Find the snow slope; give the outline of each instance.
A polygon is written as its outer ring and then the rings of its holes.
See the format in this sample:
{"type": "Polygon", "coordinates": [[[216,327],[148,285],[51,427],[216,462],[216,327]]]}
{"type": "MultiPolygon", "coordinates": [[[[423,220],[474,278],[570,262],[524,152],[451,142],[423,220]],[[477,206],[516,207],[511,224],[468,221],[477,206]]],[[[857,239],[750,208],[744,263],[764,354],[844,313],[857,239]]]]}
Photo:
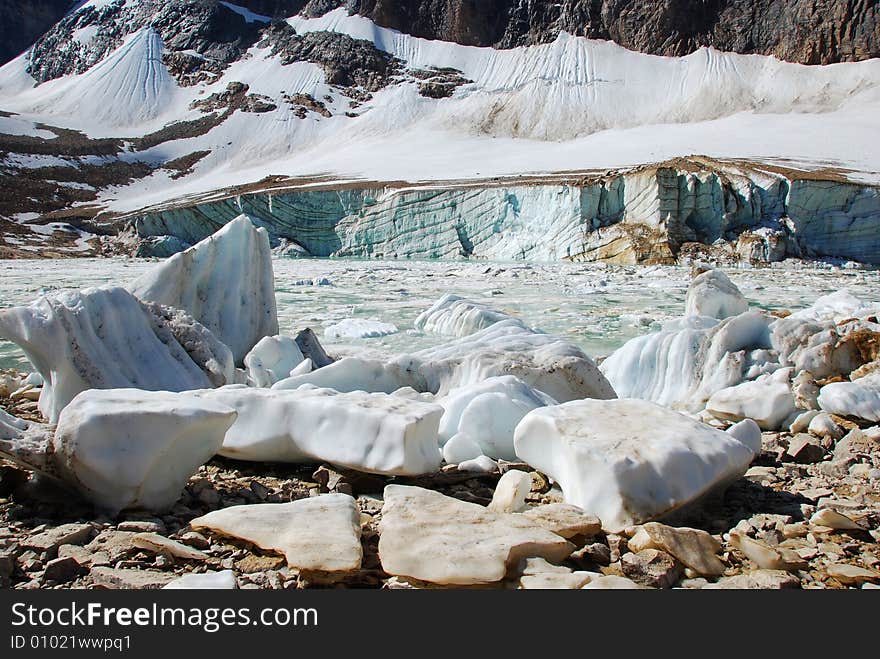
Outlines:
{"type": "MultiPolygon", "coordinates": [[[[390,85],[355,109],[339,89],[326,84],[321,66],[304,62],[285,65],[267,48],[253,48],[214,82],[180,89],[160,61],[161,41],[150,27],[128,38],[117,51],[89,71],[32,87],[25,55],[0,69],[0,109],[21,114],[20,121],[39,121],[85,131],[88,135],[137,137],[174,120],[192,120],[204,115],[188,103],[225,89],[231,81],[243,82],[278,105],[274,111],[256,114],[239,111],[204,135],[167,142],[124,158],[159,163],[200,151],[211,151],[185,177],[172,180],[166,170],[124,187],[105,190],[99,199],[113,211],[128,212],[176,198],[258,181],[269,175],[310,176],[387,181],[430,181],[627,167],[697,153],[715,157],[770,161],[807,169],[843,168],[852,180],[873,183],[880,179],[880,60],[816,67],[785,63],[770,57],[729,54],[705,48],[683,58],[656,57],[628,51],[611,43],[562,35],[551,44],[501,51],[416,38],[386,29],[339,9],[317,19],[294,17],[287,21],[299,32],[336,31],[367,40],[403,61],[408,70],[450,66],[474,82],[458,87],[450,99],[423,98],[414,81],[390,85]],[[312,113],[299,119],[283,94],[303,93],[324,100],[333,117],[312,113]]],[[[247,13],[249,21],[263,18],[247,13]]]]}

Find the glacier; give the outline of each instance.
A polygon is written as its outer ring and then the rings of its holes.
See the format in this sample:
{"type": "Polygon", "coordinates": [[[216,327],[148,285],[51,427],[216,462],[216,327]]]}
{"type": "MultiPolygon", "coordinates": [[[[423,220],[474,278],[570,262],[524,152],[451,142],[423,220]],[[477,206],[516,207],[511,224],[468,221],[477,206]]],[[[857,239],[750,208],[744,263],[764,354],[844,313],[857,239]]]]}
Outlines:
{"type": "Polygon", "coordinates": [[[839,257],[867,263],[880,264],[880,188],[841,181],[790,179],[784,173],[694,161],[693,168],[657,167],[555,184],[513,185],[431,185],[396,188],[388,186],[322,190],[304,189],[254,191],[198,202],[170,203],[111,220],[111,226],[121,226],[142,241],[142,254],[147,255],[155,242],[164,250],[171,239],[194,245],[244,212],[269,231],[274,245],[290,240],[312,256],[425,259],[476,259],[545,261],[607,261],[621,263],[673,263],[686,243],[726,243],[726,255],[732,260],[756,263],[778,261],[788,257],[839,257]]]}

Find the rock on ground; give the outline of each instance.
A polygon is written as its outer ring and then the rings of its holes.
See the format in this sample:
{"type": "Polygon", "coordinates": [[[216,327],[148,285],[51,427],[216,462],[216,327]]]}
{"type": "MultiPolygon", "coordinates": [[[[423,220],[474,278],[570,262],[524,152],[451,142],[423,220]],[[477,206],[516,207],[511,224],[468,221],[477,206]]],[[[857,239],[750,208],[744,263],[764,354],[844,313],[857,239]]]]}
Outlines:
{"type": "Polygon", "coordinates": [[[309,572],[324,573],[349,573],[359,569],[362,559],[360,515],[354,499],[346,494],[329,494],[282,504],[260,504],[230,507],[215,511],[193,520],[190,524],[196,530],[204,529],[222,535],[250,542],[264,549],[278,552],[284,555],[289,567],[309,572]]]}
{"type": "Polygon", "coordinates": [[[494,513],[479,505],[458,500],[433,491],[411,486],[390,485],[385,488],[380,529],[379,554],[383,569],[390,574],[438,584],[465,585],[497,583],[504,579],[523,558],[531,556],[542,557],[551,562],[561,562],[575,549],[572,544],[522,515],[494,513]]]}

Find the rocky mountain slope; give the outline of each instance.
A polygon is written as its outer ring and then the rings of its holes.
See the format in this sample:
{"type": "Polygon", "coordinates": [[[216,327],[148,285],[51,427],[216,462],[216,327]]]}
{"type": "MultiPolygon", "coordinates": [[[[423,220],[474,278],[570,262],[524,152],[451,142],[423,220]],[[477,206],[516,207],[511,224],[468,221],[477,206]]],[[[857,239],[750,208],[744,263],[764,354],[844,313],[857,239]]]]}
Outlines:
{"type": "MultiPolygon", "coordinates": [[[[298,14],[313,18],[340,7],[370,19],[379,25],[417,36],[469,45],[506,48],[552,42],[561,31],[594,39],[608,39],[638,52],[681,57],[705,45],[732,52],[772,55],[788,61],[812,64],[865,60],[880,54],[880,7],[872,0],[758,0],[566,0],[557,3],[544,0],[341,0],[239,0],[238,5],[269,18],[283,18],[298,14]]],[[[0,15],[4,17],[0,50],[0,62],[8,61],[32,43],[71,7],[70,0],[45,0],[28,4],[24,12],[14,10],[12,1],[0,2],[0,15]]]]}
{"type": "Polygon", "coordinates": [[[703,45],[727,51],[773,55],[785,60],[811,64],[861,60],[877,56],[880,36],[880,6],[869,0],[588,0],[565,0],[558,2],[535,0],[492,0],[485,2],[462,0],[350,0],[346,3],[311,2],[313,8],[342,4],[382,25],[423,37],[473,45],[506,48],[552,42],[561,31],[596,39],[609,39],[632,50],[659,55],[679,56],[689,54],[703,45]]]}
{"type": "Polygon", "coordinates": [[[14,58],[31,46],[35,40],[48,30],[78,3],[73,0],[31,0],[24,2],[17,0],[0,0],[0,63],[4,63],[14,58]]]}
{"type": "Polygon", "coordinates": [[[334,2],[90,0],[60,20],[31,50],[0,69],[0,213],[5,235],[0,250],[4,255],[95,251],[95,235],[113,236],[102,249],[161,254],[204,237],[203,229],[241,212],[242,198],[257,200],[274,241],[291,240],[315,255],[332,254],[557,259],[673,260],[688,252],[688,242],[729,241],[727,253],[785,256],[836,256],[880,263],[875,224],[880,216],[880,157],[872,147],[880,138],[880,59],[812,67],[703,47],[683,57],[656,57],[577,35],[615,39],[637,49],[677,56],[707,43],[739,52],[766,52],[797,61],[860,60],[873,54],[875,5],[871,3],[549,3],[432,3],[334,2]],[[822,25],[807,17],[822,14],[839,32],[825,38],[822,25]],[[547,231],[566,238],[549,250],[538,244],[547,231]],[[761,25],[788,26],[762,37],[761,25]]]}

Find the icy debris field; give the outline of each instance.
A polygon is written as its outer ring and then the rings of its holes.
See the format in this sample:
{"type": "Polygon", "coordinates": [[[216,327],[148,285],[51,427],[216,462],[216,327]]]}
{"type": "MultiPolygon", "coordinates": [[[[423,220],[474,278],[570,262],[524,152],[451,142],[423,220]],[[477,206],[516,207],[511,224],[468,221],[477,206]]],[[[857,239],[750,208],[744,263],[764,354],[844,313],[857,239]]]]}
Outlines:
{"type": "MultiPolygon", "coordinates": [[[[667,266],[618,266],[606,264],[376,261],[275,259],[274,266],[280,332],[292,336],[300,329],[310,326],[330,352],[339,355],[382,356],[437,346],[450,338],[413,330],[415,318],[447,292],[481,302],[520,318],[526,325],[570,339],[593,357],[605,356],[629,339],[650,332],[660,322],[683,315],[690,268],[667,266]],[[372,338],[354,338],[349,334],[324,330],[348,319],[394,324],[400,332],[372,338]]],[[[809,306],[820,296],[844,288],[862,299],[876,299],[880,290],[880,271],[787,263],[769,268],[725,270],[754,308],[795,310],[809,306]]],[[[38,295],[52,290],[128,283],[155,266],[155,261],[122,259],[0,261],[0,308],[31,303],[38,295]]],[[[14,344],[0,341],[0,368],[26,368],[23,355],[14,344]]],[[[375,326],[373,322],[346,325],[375,326]]]]}

